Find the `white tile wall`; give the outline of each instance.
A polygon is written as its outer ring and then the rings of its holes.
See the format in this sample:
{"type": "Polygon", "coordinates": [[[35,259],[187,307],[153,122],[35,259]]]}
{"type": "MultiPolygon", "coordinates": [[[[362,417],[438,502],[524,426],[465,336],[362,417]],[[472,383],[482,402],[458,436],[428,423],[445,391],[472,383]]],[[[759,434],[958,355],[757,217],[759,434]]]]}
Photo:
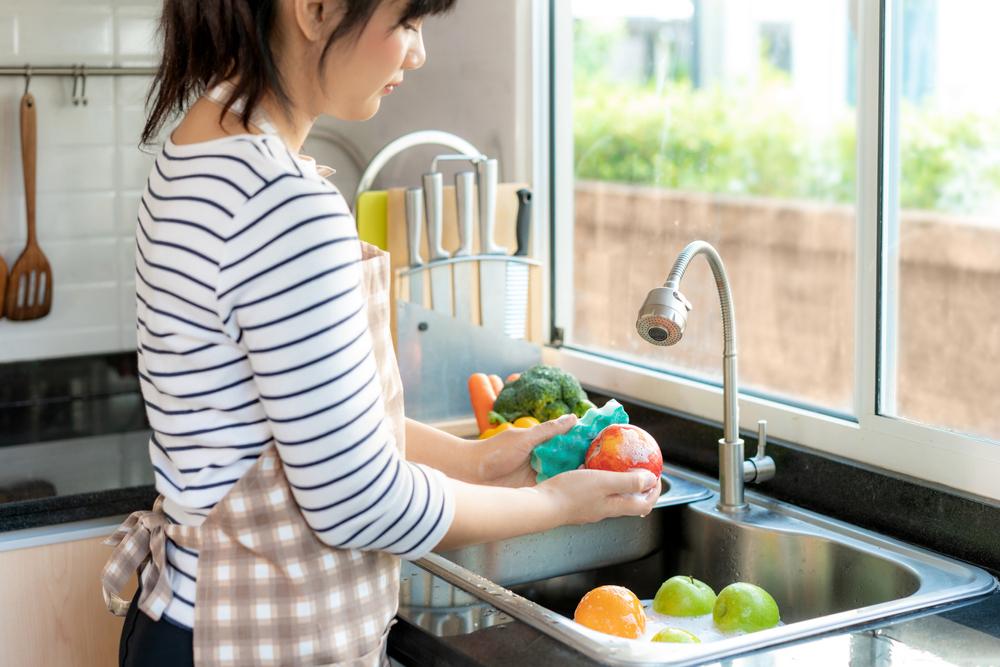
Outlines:
{"type": "MultiPolygon", "coordinates": [[[[87,77],[88,106],[72,105],[72,78],[34,77],[31,84],[38,115],[37,228],[39,241],[53,270],[53,309],[46,318],[23,323],[0,319],[0,362],[134,349],[134,231],[138,199],[151,165],[151,156],[139,151],[136,144],[144,122],[143,106],[149,77],[87,77]]],[[[0,3],[0,65],[155,65],[157,58],[154,35],[161,3],[157,0],[104,1],[80,0],[32,0],[0,3]]],[[[18,111],[24,79],[3,76],[0,80],[0,253],[11,269],[22,249],[26,238],[18,111]]]]}

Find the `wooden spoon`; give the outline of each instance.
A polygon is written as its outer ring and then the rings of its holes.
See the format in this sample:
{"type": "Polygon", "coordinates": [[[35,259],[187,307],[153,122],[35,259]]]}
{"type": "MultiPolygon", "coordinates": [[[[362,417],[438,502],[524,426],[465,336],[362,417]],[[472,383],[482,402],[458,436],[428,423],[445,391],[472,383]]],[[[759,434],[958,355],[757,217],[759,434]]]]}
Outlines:
{"type": "Polygon", "coordinates": [[[37,121],[34,96],[26,91],[21,100],[20,110],[21,143],[27,215],[28,238],[26,246],[14,265],[7,283],[4,308],[7,317],[12,320],[24,320],[37,319],[45,316],[50,312],[52,301],[52,277],[50,265],[37,242],[35,230],[37,121]]]}

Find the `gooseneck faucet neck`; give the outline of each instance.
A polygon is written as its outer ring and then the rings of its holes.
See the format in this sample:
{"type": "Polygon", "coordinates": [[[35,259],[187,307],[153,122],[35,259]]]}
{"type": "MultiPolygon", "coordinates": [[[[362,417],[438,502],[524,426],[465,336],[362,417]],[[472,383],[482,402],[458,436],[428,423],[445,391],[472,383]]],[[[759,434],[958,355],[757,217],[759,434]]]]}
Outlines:
{"type": "Polygon", "coordinates": [[[679,290],[680,282],[691,260],[700,255],[704,255],[710,266],[713,273],[720,301],[723,327],[724,349],[723,384],[725,409],[724,418],[724,439],[728,442],[736,442],[739,434],[738,403],[737,352],[735,315],[732,295],[728,278],[722,259],[714,247],[704,241],[694,241],[687,245],[681,252],[675,261],[663,287],[673,290],[679,290]]]}
{"type": "Polygon", "coordinates": [[[728,512],[741,512],[747,508],[744,498],[744,478],[743,471],[744,441],[739,438],[739,419],[736,327],[733,301],[729,281],[722,259],[713,246],[703,241],[694,241],[686,246],[676,259],[663,287],[675,294],[678,299],[686,303],[679,290],[680,282],[691,260],[700,255],[704,256],[712,269],[720,301],[724,338],[723,367],[724,437],[719,442],[720,510],[728,512]]]}

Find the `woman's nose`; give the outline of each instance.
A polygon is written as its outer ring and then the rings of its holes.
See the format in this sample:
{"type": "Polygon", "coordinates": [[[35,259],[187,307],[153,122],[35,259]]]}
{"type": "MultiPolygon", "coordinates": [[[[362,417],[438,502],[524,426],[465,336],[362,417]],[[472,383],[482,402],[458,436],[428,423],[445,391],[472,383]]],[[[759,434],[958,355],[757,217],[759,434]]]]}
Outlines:
{"type": "Polygon", "coordinates": [[[417,69],[423,66],[426,60],[426,55],[422,35],[422,30],[416,32],[404,62],[404,69],[417,69]]]}

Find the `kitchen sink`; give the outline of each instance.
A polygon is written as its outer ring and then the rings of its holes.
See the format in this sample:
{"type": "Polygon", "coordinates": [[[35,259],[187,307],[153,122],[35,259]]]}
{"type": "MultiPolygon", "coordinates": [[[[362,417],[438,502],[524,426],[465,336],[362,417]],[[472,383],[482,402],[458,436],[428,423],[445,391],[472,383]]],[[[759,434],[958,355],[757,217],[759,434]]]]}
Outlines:
{"type": "MultiPolygon", "coordinates": [[[[490,607],[529,624],[599,662],[619,665],[698,664],[772,645],[955,602],[989,593],[998,582],[984,570],[749,492],[750,510],[738,515],[717,510],[718,496],[708,478],[673,469],[665,477],[665,494],[646,518],[625,517],[427,556],[417,563],[421,569],[470,594],[466,600],[448,600],[445,604],[490,607]],[[667,644],[621,639],[596,632],[572,622],[573,611],[582,596],[597,585],[614,584],[628,587],[642,599],[651,599],[663,581],[676,574],[691,575],[708,583],[717,591],[735,581],[749,581],[769,591],[780,606],[782,626],[701,644],[667,644]]],[[[408,592],[419,578],[404,576],[408,592]]],[[[427,610],[436,606],[432,595],[426,595],[427,610]]]]}

